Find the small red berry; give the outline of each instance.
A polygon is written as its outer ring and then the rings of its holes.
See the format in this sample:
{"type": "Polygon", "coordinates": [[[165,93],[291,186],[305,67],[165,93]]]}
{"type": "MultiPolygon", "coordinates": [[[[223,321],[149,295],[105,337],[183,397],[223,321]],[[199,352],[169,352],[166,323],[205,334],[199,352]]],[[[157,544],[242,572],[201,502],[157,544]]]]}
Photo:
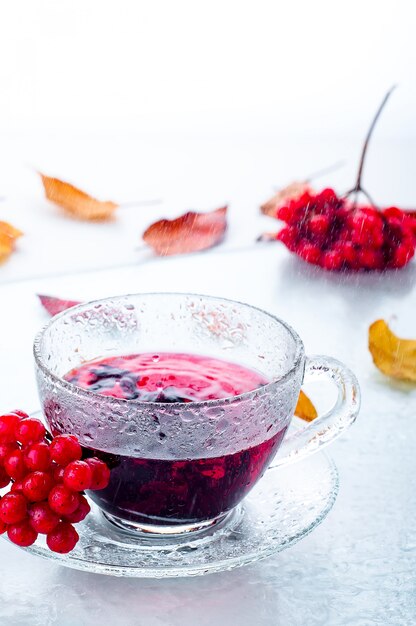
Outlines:
{"type": "Polygon", "coordinates": [[[384,263],[383,260],[382,254],[376,250],[363,248],[359,250],[357,254],[359,267],[365,269],[371,270],[382,269],[384,263]]]}
{"type": "Polygon", "coordinates": [[[48,444],[42,442],[33,444],[24,450],[24,460],[26,465],[29,470],[34,471],[45,471],[49,469],[51,464],[51,458],[48,444]]]}
{"type": "Polygon", "coordinates": [[[316,264],[319,262],[321,255],[321,251],[318,246],[311,243],[302,243],[298,248],[297,252],[299,256],[307,262],[312,264],[316,264]]]}
{"type": "Polygon", "coordinates": [[[84,461],[78,460],[80,461],[74,461],[68,464],[64,471],[63,481],[66,486],[73,491],[83,491],[90,488],[92,481],[92,470],[88,464],[84,461]]]}
{"type": "Polygon", "coordinates": [[[4,460],[4,468],[9,476],[14,479],[17,480],[21,479],[26,474],[27,470],[26,466],[24,462],[24,457],[23,452],[19,449],[15,449],[6,456],[4,460]]]}
{"type": "Polygon", "coordinates": [[[48,498],[48,502],[51,509],[60,515],[68,515],[74,512],[77,508],[79,504],[79,495],[72,491],[62,484],[57,484],[50,492],[48,498]]]}
{"type": "Polygon", "coordinates": [[[61,466],[55,466],[53,472],[53,478],[56,483],[63,482],[63,479],[65,468],[61,466]]]}
{"type": "Polygon", "coordinates": [[[0,464],[1,466],[4,462],[5,457],[15,450],[17,450],[18,446],[17,442],[11,442],[7,443],[0,443],[0,464]]]}
{"type": "Polygon", "coordinates": [[[41,421],[35,418],[30,418],[30,417],[20,421],[16,428],[15,433],[16,438],[21,444],[26,445],[32,444],[40,441],[44,438],[46,434],[46,430],[44,426],[41,421]]]}
{"type": "Polygon", "coordinates": [[[46,499],[53,486],[53,480],[50,474],[40,471],[36,471],[27,475],[22,482],[24,496],[31,502],[39,502],[46,499]]]}
{"type": "Polygon", "coordinates": [[[286,205],[281,207],[277,210],[276,216],[279,220],[289,223],[292,218],[294,214],[293,207],[291,207],[286,205]]]}
{"type": "Polygon", "coordinates": [[[91,509],[91,508],[86,498],[82,494],[79,497],[79,505],[77,509],[71,514],[64,516],[64,520],[73,523],[77,523],[83,520],[87,516],[91,509]]]}
{"type": "Polygon", "coordinates": [[[1,489],[9,485],[10,481],[10,477],[9,476],[3,467],[0,467],[0,489],[1,489]]]}
{"type": "Polygon", "coordinates": [[[17,481],[14,481],[11,487],[10,491],[13,492],[21,492],[23,495],[23,481],[21,480],[17,481]]]}
{"type": "Polygon", "coordinates": [[[0,535],[4,533],[7,529],[7,524],[6,524],[0,520],[0,535]]]}
{"type": "Polygon", "coordinates": [[[384,240],[383,231],[383,223],[382,219],[375,210],[370,208],[371,209],[362,209],[354,212],[350,215],[349,222],[352,231],[351,234],[351,240],[354,244],[369,247],[378,248],[382,245],[384,240]]]}
{"type": "Polygon", "coordinates": [[[79,539],[79,536],[73,525],[67,522],[60,522],[47,536],[47,544],[50,550],[62,554],[67,553],[73,550],[79,539]]]}
{"type": "Polygon", "coordinates": [[[322,255],[321,259],[321,263],[324,268],[330,270],[336,270],[340,269],[343,263],[343,258],[339,250],[334,249],[327,251],[322,255]]]}
{"type": "Polygon", "coordinates": [[[332,188],[324,188],[322,191],[317,194],[315,198],[318,203],[323,203],[325,202],[331,204],[335,204],[339,203],[340,200],[335,192],[332,188]]]}
{"type": "Polygon", "coordinates": [[[82,450],[77,438],[73,435],[63,434],[65,435],[59,435],[54,438],[49,446],[52,459],[54,461],[58,464],[65,466],[72,461],[81,459],[82,455],[82,450]]]}
{"type": "Polygon", "coordinates": [[[37,533],[47,534],[50,532],[56,527],[60,520],[59,516],[53,511],[49,507],[48,503],[44,502],[38,502],[30,506],[28,512],[30,524],[37,533]]]}
{"type": "Polygon", "coordinates": [[[357,255],[357,251],[354,245],[349,241],[342,241],[337,244],[335,244],[334,248],[339,251],[342,257],[344,262],[347,264],[350,269],[357,269],[358,260],[357,255]]]}
{"type": "Polygon", "coordinates": [[[385,217],[389,219],[389,218],[393,217],[397,219],[402,220],[405,218],[406,214],[398,208],[396,207],[389,207],[385,209],[384,209],[383,213],[385,217]]]}
{"type": "Polygon", "coordinates": [[[0,416],[0,441],[3,443],[7,443],[12,442],[16,440],[15,431],[20,421],[19,416],[14,413],[8,413],[0,416]]]}
{"type": "Polygon", "coordinates": [[[36,541],[38,534],[32,527],[28,521],[22,521],[22,522],[10,525],[7,532],[10,541],[19,546],[23,547],[27,547],[31,545],[36,541]]]}
{"type": "Polygon", "coordinates": [[[331,222],[329,216],[317,214],[312,216],[308,223],[308,230],[312,237],[323,242],[329,229],[331,222]]]}
{"type": "Polygon", "coordinates": [[[24,496],[20,493],[7,493],[0,501],[0,520],[7,524],[14,524],[19,522],[26,518],[27,514],[27,502],[24,496]]]}
{"type": "Polygon", "coordinates": [[[402,243],[393,252],[391,260],[390,265],[395,268],[400,268],[406,265],[411,259],[414,256],[415,250],[414,246],[410,246],[402,243]]]}
{"type": "Polygon", "coordinates": [[[290,251],[295,251],[298,234],[297,229],[291,226],[287,226],[280,230],[277,236],[277,240],[281,241],[290,251]]]}
{"type": "Polygon", "coordinates": [[[110,481],[110,470],[105,462],[95,457],[86,459],[86,463],[91,467],[92,473],[91,490],[99,490],[103,489],[107,487],[110,481]]]}

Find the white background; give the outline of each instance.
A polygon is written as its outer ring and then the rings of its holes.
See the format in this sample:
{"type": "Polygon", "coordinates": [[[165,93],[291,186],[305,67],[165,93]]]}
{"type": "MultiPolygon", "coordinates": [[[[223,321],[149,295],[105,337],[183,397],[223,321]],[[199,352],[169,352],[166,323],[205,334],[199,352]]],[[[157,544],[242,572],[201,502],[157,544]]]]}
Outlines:
{"type": "Polygon", "coordinates": [[[274,0],[213,0],[206,2],[191,0],[116,0],[19,0],[0,4],[0,127],[3,131],[16,130],[126,130],[219,129],[264,132],[345,134],[364,131],[369,113],[392,82],[401,84],[393,106],[386,112],[380,133],[405,136],[416,133],[416,105],[414,25],[414,3],[410,0],[355,0],[336,2],[329,0],[278,2],[274,0]]]}

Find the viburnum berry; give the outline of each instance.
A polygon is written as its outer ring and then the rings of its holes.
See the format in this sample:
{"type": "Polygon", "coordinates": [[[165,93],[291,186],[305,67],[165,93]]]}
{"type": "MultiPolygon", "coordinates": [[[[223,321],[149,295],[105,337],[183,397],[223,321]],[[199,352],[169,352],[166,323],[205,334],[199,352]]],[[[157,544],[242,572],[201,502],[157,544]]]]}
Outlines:
{"type": "Polygon", "coordinates": [[[10,478],[17,480],[21,479],[26,474],[27,470],[24,460],[24,456],[22,451],[18,448],[9,453],[5,458],[3,463],[5,471],[6,471],[10,478]]]}
{"type": "Polygon", "coordinates": [[[65,467],[57,465],[53,468],[53,478],[56,483],[63,482],[63,478],[65,469],[65,467]]]}
{"type": "Polygon", "coordinates": [[[31,445],[24,450],[24,461],[27,468],[32,471],[45,471],[49,469],[51,465],[51,457],[48,444],[44,442],[40,442],[31,445]]]}
{"type": "Polygon", "coordinates": [[[2,489],[9,485],[10,481],[10,477],[9,476],[3,467],[0,467],[0,489],[2,489]]]}
{"type": "Polygon", "coordinates": [[[28,512],[29,520],[32,527],[37,533],[47,534],[53,530],[58,524],[60,520],[59,515],[50,508],[47,502],[38,502],[30,505],[28,512]]]}
{"type": "Polygon", "coordinates": [[[330,270],[336,270],[340,269],[343,263],[343,259],[342,255],[340,251],[336,249],[332,250],[329,250],[324,253],[321,258],[321,263],[324,268],[330,270]]]}
{"type": "Polygon", "coordinates": [[[351,211],[349,218],[349,223],[351,230],[351,239],[352,243],[361,246],[375,248],[380,248],[384,242],[383,229],[383,222],[374,209],[362,208],[355,211],[351,211]]]}
{"type": "Polygon", "coordinates": [[[278,233],[277,238],[280,241],[291,251],[295,251],[298,234],[297,230],[293,227],[288,226],[284,228],[278,233]]]}
{"type": "Polygon", "coordinates": [[[31,417],[19,421],[19,422],[15,430],[15,437],[21,444],[26,445],[32,444],[40,441],[44,438],[46,434],[46,430],[44,426],[41,421],[36,418],[29,418],[31,417]]]}
{"type": "Polygon", "coordinates": [[[66,521],[73,523],[77,523],[85,519],[89,512],[90,512],[91,508],[86,498],[82,494],[79,497],[79,503],[78,507],[72,514],[64,515],[63,518],[66,521]]]}
{"type": "Polygon", "coordinates": [[[364,269],[373,270],[382,269],[383,265],[383,256],[379,251],[371,249],[364,248],[357,251],[357,256],[359,267],[364,269]]]}
{"type": "Polygon", "coordinates": [[[48,472],[36,471],[27,475],[22,481],[23,493],[29,502],[39,502],[48,498],[50,492],[53,486],[53,481],[52,477],[48,472]]]}
{"type": "Polygon", "coordinates": [[[17,523],[8,526],[7,532],[9,540],[15,544],[22,547],[27,547],[33,544],[36,540],[38,535],[29,522],[28,520],[17,523]]]}
{"type": "Polygon", "coordinates": [[[54,438],[49,446],[52,460],[60,465],[65,466],[72,461],[81,459],[82,455],[82,449],[77,439],[74,435],[65,434],[54,437],[54,438]]]}
{"type": "Polygon", "coordinates": [[[8,413],[0,416],[0,442],[5,443],[12,442],[16,440],[15,433],[17,427],[20,421],[20,417],[14,413],[8,413]]]}
{"type": "Polygon", "coordinates": [[[78,492],[87,489],[103,489],[108,485],[110,478],[110,470],[103,461],[95,457],[82,461],[82,449],[76,437],[72,435],[59,435],[54,438],[47,435],[46,430],[41,421],[27,416],[23,411],[14,411],[0,417],[0,490],[10,485],[9,492],[0,499],[0,534],[7,532],[10,540],[20,546],[28,546],[34,543],[39,533],[47,534],[47,544],[51,550],[62,553],[68,552],[74,548],[79,538],[78,534],[72,524],[82,522],[90,511],[90,506],[86,498],[78,492]]]}
{"type": "Polygon", "coordinates": [[[18,443],[14,441],[15,442],[1,443],[0,444],[0,464],[1,466],[4,462],[5,457],[12,452],[18,449],[18,443]]]}
{"type": "Polygon", "coordinates": [[[48,502],[51,509],[60,515],[68,515],[74,512],[77,508],[79,504],[79,498],[78,494],[72,491],[62,484],[59,484],[54,487],[51,490],[48,497],[48,502]]]}
{"type": "Polygon", "coordinates": [[[311,236],[315,239],[319,241],[324,241],[329,229],[331,225],[331,221],[329,215],[319,214],[314,214],[309,220],[307,226],[309,232],[311,236]]]}
{"type": "Polygon", "coordinates": [[[91,487],[92,479],[92,470],[88,464],[84,461],[73,461],[67,465],[64,471],[63,480],[64,484],[70,489],[74,491],[83,491],[91,487]]]}
{"type": "Polygon", "coordinates": [[[306,243],[302,242],[298,247],[297,254],[306,261],[313,264],[318,264],[321,256],[321,251],[318,246],[311,243],[306,243]]]}
{"type": "Polygon", "coordinates": [[[0,520],[7,524],[14,524],[21,521],[27,517],[27,502],[25,497],[20,493],[7,493],[0,501],[0,520]]]}
{"type": "Polygon", "coordinates": [[[64,554],[73,550],[79,539],[79,535],[70,522],[60,522],[47,536],[47,544],[50,550],[59,553],[64,554]]]}
{"type": "Polygon", "coordinates": [[[18,480],[20,481],[14,481],[11,487],[10,491],[13,492],[21,492],[23,495],[23,484],[22,480],[18,480]]]}
{"type": "Polygon", "coordinates": [[[415,254],[415,248],[405,244],[400,244],[394,251],[391,260],[391,267],[396,268],[400,268],[406,265],[415,254]]]}
{"type": "Polygon", "coordinates": [[[92,479],[90,489],[93,490],[100,490],[105,488],[108,486],[110,479],[110,470],[106,463],[100,459],[93,457],[86,459],[86,462],[92,470],[92,479]]]}
{"type": "Polygon", "coordinates": [[[390,89],[378,110],[364,143],[356,183],[348,193],[341,197],[333,189],[328,188],[316,193],[309,186],[297,185],[299,196],[295,197],[293,191],[293,185],[275,195],[277,206],[272,207],[276,217],[287,224],[274,237],[269,234],[266,240],[278,239],[290,250],[309,263],[315,264],[332,271],[350,270],[379,271],[389,268],[399,268],[405,266],[415,254],[416,242],[416,211],[403,211],[396,207],[389,207],[383,210],[378,210],[361,186],[361,179],[367,146],[376,121],[391,92],[390,89]],[[366,205],[357,205],[356,200],[359,193],[364,194],[371,203],[366,205]],[[355,201],[349,200],[352,195],[355,201]]]}

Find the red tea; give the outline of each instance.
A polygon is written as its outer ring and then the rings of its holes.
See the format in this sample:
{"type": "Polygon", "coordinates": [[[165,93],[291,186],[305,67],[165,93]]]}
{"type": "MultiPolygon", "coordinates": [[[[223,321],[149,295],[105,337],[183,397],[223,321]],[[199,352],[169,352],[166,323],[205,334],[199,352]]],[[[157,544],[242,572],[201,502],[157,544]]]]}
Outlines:
{"type": "MultiPolygon", "coordinates": [[[[271,438],[255,446],[226,455],[203,457],[203,451],[195,450],[195,456],[201,458],[166,460],[113,455],[99,450],[86,450],[86,455],[98,455],[112,468],[110,484],[106,489],[89,494],[103,510],[117,517],[137,523],[158,525],[193,524],[215,518],[233,508],[247,493],[261,476],[277,449],[285,433],[285,428],[271,438]]],[[[238,395],[259,388],[269,382],[262,374],[240,365],[209,357],[184,354],[160,353],[116,356],[89,362],[69,372],[65,377],[69,382],[102,395],[151,402],[188,403],[194,401],[214,400],[238,395]]]]}

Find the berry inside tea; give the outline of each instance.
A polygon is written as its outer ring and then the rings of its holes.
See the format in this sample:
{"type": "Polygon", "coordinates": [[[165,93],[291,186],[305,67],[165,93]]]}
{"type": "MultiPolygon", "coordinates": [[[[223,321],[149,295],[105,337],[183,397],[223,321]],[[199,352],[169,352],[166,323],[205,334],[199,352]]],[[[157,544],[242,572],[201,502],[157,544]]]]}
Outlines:
{"type": "MultiPolygon", "coordinates": [[[[258,445],[239,450],[231,454],[215,456],[215,451],[204,457],[204,451],[195,450],[195,458],[160,459],[131,457],[111,454],[98,450],[85,450],[85,454],[99,456],[112,468],[109,487],[89,494],[106,513],[137,523],[159,525],[192,524],[213,519],[230,510],[243,498],[261,476],[280,444],[285,433],[285,428],[258,445]]],[[[166,353],[147,353],[110,357],[85,363],[67,374],[64,378],[73,384],[105,396],[145,402],[178,403],[213,400],[239,395],[263,386],[269,382],[261,373],[237,364],[206,356],[166,353]]],[[[167,436],[160,432],[159,437],[167,436]]]]}

